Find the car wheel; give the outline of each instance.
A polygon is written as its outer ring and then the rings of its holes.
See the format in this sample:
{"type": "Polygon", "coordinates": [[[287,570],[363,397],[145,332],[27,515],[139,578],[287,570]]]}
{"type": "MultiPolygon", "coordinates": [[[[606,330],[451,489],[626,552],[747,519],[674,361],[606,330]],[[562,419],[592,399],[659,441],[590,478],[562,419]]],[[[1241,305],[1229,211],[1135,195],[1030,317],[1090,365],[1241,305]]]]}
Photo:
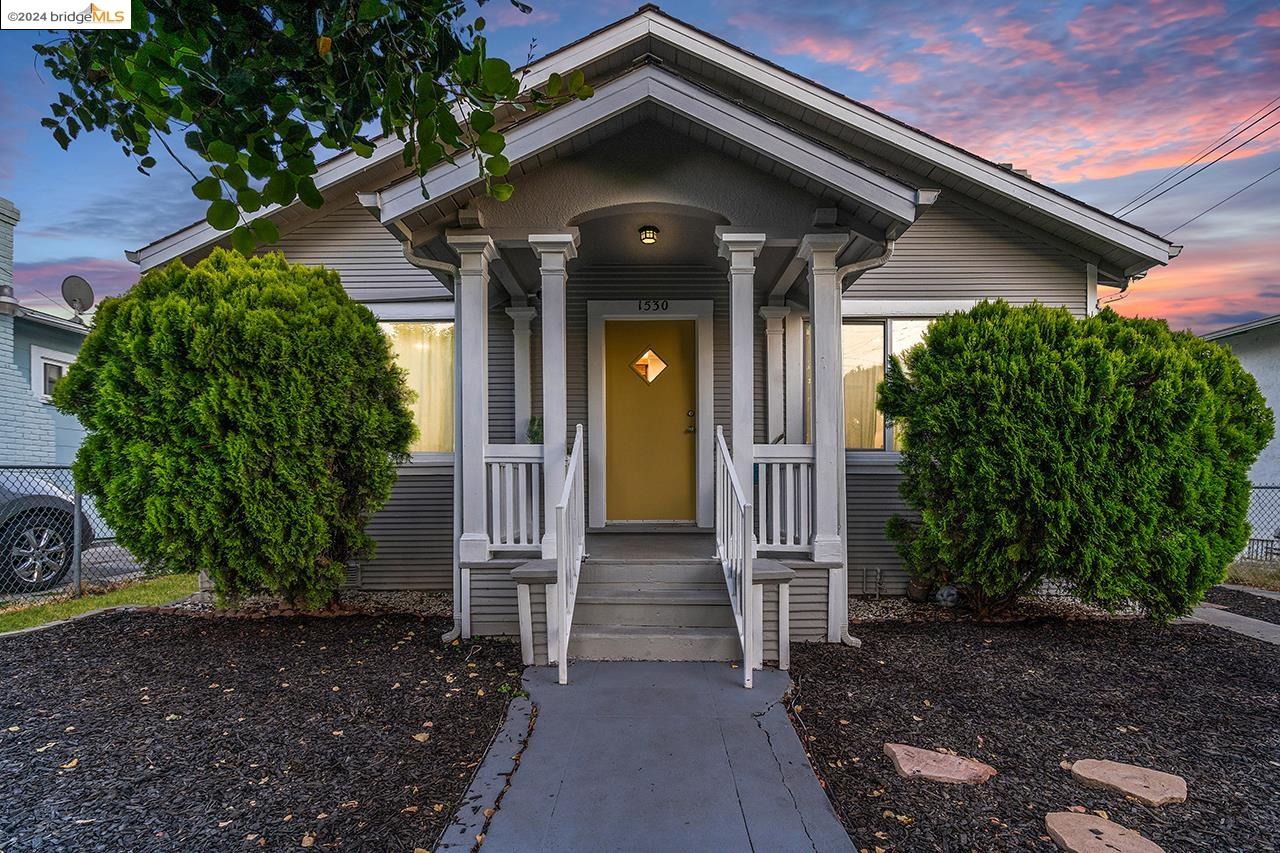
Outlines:
{"type": "Polygon", "coordinates": [[[0,576],[0,592],[19,593],[43,591],[60,583],[71,567],[73,551],[73,520],[65,513],[46,511],[25,513],[9,521],[0,533],[0,576]]]}

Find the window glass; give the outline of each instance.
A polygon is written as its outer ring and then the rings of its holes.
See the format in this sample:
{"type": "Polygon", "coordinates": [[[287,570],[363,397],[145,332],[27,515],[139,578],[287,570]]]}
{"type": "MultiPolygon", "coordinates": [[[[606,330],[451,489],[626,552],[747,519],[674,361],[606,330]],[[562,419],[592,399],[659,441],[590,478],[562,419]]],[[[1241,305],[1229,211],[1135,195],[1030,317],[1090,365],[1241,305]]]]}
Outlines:
{"type": "Polygon", "coordinates": [[[414,452],[452,451],[454,446],[454,363],[453,322],[384,322],[379,325],[390,340],[396,363],[406,372],[406,384],[417,396],[409,405],[420,434],[410,449],[414,452]]]}
{"type": "MultiPolygon", "coordinates": [[[[896,319],[891,322],[892,353],[900,358],[905,352],[923,341],[924,335],[931,321],[929,320],[910,319],[904,320],[896,319]]],[[[897,451],[900,447],[899,439],[900,428],[898,424],[893,424],[892,435],[893,449],[897,451]]]]}
{"type": "Polygon", "coordinates": [[[61,364],[45,361],[43,364],[43,384],[44,394],[48,396],[52,395],[53,388],[56,382],[61,379],[65,372],[65,366],[61,364]]]}
{"type": "Polygon", "coordinates": [[[842,348],[842,366],[845,406],[845,431],[846,449],[884,449],[885,433],[883,415],[876,409],[876,388],[884,375],[885,325],[878,323],[873,324],[857,323],[844,325],[841,338],[842,348]]]}

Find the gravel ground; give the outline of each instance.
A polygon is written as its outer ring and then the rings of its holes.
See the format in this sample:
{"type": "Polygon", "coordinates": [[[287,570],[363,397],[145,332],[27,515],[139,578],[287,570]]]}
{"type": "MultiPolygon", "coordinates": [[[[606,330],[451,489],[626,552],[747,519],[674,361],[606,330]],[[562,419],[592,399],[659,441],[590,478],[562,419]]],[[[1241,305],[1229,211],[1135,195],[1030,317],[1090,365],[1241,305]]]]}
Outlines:
{"type": "Polygon", "coordinates": [[[1044,832],[1044,814],[1073,807],[1099,811],[1173,851],[1273,851],[1280,842],[1280,648],[1204,625],[1161,627],[1139,620],[1114,619],[1094,621],[1043,621],[1008,625],[868,623],[856,626],[862,649],[807,643],[792,648],[793,718],[835,805],[859,849],[904,851],[1057,850],[1044,832]],[[1189,802],[1157,810],[1076,784],[1059,763],[1088,757],[1124,761],[1183,775],[1189,784],[1189,802]],[[882,749],[885,741],[949,750],[993,764],[1000,774],[982,787],[900,780],[882,749]]]}
{"type": "Polygon", "coordinates": [[[387,851],[429,850],[454,811],[520,683],[519,649],[504,642],[440,644],[448,620],[407,616],[287,617],[250,620],[116,612],[0,641],[0,850],[246,850],[299,848],[387,851]]]}
{"type": "Polygon", "coordinates": [[[1205,600],[1225,607],[1229,610],[1240,615],[1280,625],[1280,600],[1273,599],[1222,587],[1214,587],[1209,590],[1205,600]]]}

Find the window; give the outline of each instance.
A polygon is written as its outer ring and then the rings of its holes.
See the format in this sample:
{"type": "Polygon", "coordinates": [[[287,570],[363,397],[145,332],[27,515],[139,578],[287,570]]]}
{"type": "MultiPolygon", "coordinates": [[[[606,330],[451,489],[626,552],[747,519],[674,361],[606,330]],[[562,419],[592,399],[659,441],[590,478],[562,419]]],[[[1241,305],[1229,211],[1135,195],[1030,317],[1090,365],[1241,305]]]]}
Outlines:
{"type": "Polygon", "coordinates": [[[895,431],[886,427],[883,415],[877,408],[877,386],[883,379],[889,354],[900,355],[922,341],[930,319],[891,319],[882,321],[863,321],[845,322],[842,331],[842,369],[844,386],[846,450],[883,450],[887,445],[896,450],[897,442],[895,431]]]}
{"type": "Polygon", "coordinates": [[[35,395],[45,401],[50,399],[54,385],[62,378],[75,359],[75,355],[32,345],[31,350],[31,378],[32,390],[35,395]]]}
{"type": "Polygon", "coordinates": [[[405,371],[406,384],[417,396],[409,405],[420,434],[411,447],[411,452],[452,452],[454,445],[454,327],[452,322],[406,322],[380,322],[380,327],[388,337],[398,366],[405,371]]]}

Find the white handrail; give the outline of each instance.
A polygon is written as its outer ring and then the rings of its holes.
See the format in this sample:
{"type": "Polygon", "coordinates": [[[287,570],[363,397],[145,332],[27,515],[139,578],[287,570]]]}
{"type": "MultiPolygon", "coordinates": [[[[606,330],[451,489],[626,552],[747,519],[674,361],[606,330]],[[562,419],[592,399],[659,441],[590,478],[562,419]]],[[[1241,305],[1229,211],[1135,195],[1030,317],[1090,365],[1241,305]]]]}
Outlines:
{"type": "Polygon", "coordinates": [[[754,448],[756,483],[756,535],[760,551],[791,551],[812,553],[813,515],[813,471],[815,463],[814,447],[810,444],[757,444],[754,448]]]}
{"type": "Polygon", "coordinates": [[[753,549],[751,505],[737,477],[732,458],[725,441],[722,426],[716,428],[715,465],[715,530],[717,554],[722,566],[743,654],[744,687],[752,687],[755,652],[755,637],[754,626],[757,615],[753,613],[753,590],[752,569],[753,549]]]}
{"type": "Polygon", "coordinates": [[[576,428],[575,436],[566,471],[565,483],[561,498],[555,509],[557,568],[556,600],[557,610],[558,678],[560,685],[568,682],[568,649],[578,582],[585,550],[585,501],[583,463],[583,428],[580,423],[576,428]]]}

